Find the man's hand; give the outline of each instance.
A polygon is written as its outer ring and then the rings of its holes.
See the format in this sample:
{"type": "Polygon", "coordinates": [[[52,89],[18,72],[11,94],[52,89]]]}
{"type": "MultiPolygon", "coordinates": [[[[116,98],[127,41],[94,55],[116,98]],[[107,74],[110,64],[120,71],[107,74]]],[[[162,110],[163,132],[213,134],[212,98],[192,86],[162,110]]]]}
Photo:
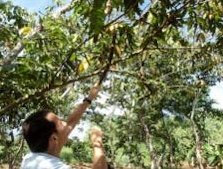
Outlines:
{"type": "Polygon", "coordinates": [[[93,147],[102,147],[102,143],[103,145],[102,140],[103,134],[102,130],[98,127],[93,127],[90,132],[90,139],[93,147]]]}
{"type": "Polygon", "coordinates": [[[99,86],[101,85],[96,84],[95,86],[91,88],[90,93],[89,91],[88,99],[93,100],[97,97],[98,93],[99,92],[101,87],[99,86]]]}
{"type": "Polygon", "coordinates": [[[103,134],[102,130],[98,127],[93,127],[91,130],[90,135],[90,139],[92,144],[93,150],[93,162],[92,169],[108,169],[108,165],[107,164],[105,155],[102,141],[103,134]]]}

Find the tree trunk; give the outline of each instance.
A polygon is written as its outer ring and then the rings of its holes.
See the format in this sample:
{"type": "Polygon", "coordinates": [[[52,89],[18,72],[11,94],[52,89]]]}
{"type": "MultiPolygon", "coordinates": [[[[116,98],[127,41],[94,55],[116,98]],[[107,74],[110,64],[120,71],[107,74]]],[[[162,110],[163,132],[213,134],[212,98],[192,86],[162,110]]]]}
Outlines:
{"type": "Polygon", "coordinates": [[[153,145],[152,136],[147,125],[146,125],[144,120],[142,117],[142,122],[145,133],[146,141],[146,145],[150,153],[151,165],[151,167],[149,168],[154,169],[158,169],[157,164],[156,155],[154,151],[153,145]]]}
{"type": "Polygon", "coordinates": [[[166,147],[164,144],[163,147],[162,153],[158,160],[157,161],[157,165],[158,169],[162,169],[163,167],[163,163],[166,152],[166,147]]]}
{"type": "Polygon", "coordinates": [[[195,121],[195,110],[197,106],[198,101],[200,92],[201,92],[199,89],[193,101],[192,109],[191,113],[190,120],[192,124],[193,133],[195,138],[195,149],[196,157],[198,164],[199,169],[204,169],[202,157],[202,142],[201,133],[198,126],[195,121]]]}
{"type": "Polygon", "coordinates": [[[149,149],[150,153],[151,165],[151,169],[157,169],[156,162],[156,156],[155,155],[153,146],[151,137],[150,136],[149,143],[149,149]]]}
{"type": "Polygon", "coordinates": [[[195,144],[196,156],[198,164],[199,169],[203,169],[205,168],[203,164],[202,155],[202,144],[200,135],[199,130],[195,122],[193,120],[192,122],[193,126],[193,130],[195,138],[195,144]]]}

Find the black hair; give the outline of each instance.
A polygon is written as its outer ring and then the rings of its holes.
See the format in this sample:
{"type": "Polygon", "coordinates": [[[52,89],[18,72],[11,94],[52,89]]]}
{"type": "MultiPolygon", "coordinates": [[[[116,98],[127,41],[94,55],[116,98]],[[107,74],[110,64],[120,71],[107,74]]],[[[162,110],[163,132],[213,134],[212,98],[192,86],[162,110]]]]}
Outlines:
{"type": "Polygon", "coordinates": [[[51,112],[53,112],[49,110],[43,110],[39,111],[30,115],[24,122],[22,126],[22,129],[23,135],[29,147],[32,152],[46,152],[48,148],[49,139],[51,135],[55,132],[56,132],[56,126],[54,122],[50,122],[50,121],[46,119],[47,114],[51,112]]]}

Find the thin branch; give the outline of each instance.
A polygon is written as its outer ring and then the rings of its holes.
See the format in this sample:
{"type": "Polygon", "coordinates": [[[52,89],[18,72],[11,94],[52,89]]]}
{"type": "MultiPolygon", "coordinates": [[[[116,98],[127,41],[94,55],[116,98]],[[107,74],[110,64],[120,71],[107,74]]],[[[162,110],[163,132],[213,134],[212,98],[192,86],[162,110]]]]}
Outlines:
{"type": "Polygon", "coordinates": [[[66,92],[62,92],[64,93],[60,96],[60,99],[64,98],[71,90],[73,87],[73,85],[72,85],[68,87],[67,87],[65,91],[66,92]]]}
{"type": "Polygon", "coordinates": [[[22,138],[19,148],[15,154],[14,158],[12,162],[12,166],[14,166],[17,158],[18,158],[19,154],[23,149],[24,145],[24,139],[22,138]]]}
{"type": "Polygon", "coordinates": [[[196,92],[194,100],[193,99],[191,114],[190,119],[193,123],[194,122],[194,118],[195,110],[197,106],[199,99],[201,90],[199,88],[197,92],[196,92]]]}
{"type": "Polygon", "coordinates": [[[107,64],[104,70],[104,71],[100,77],[99,81],[99,85],[102,84],[102,83],[105,79],[108,72],[112,63],[112,61],[114,54],[114,48],[116,39],[116,35],[117,34],[113,35],[112,44],[110,48],[109,56],[108,59],[107,64]]]}
{"type": "Polygon", "coordinates": [[[62,15],[65,14],[65,13],[70,11],[70,9],[71,11],[74,6],[74,4],[78,2],[80,0],[72,0],[71,2],[67,4],[60,8],[57,12],[52,15],[56,18],[57,18],[62,15]]]}
{"type": "Polygon", "coordinates": [[[10,53],[10,54],[7,55],[5,61],[4,59],[2,64],[4,65],[7,64],[10,64],[12,60],[14,60],[19,53],[24,49],[24,44],[23,46],[22,42],[18,42],[14,48],[10,53]]]}
{"type": "Polygon", "coordinates": [[[146,42],[144,40],[141,45],[143,48],[144,51],[147,47],[149,43],[151,38],[154,37],[156,37],[163,29],[164,28],[170,25],[171,25],[171,20],[176,17],[176,16],[180,10],[186,8],[187,6],[190,2],[190,0],[188,0],[184,5],[175,11],[170,11],[173,13],[169,13],[171,14],[167,17],[165,19],[161,24],[159,27],[152,31],[155,31],[151,33],[151,35],[146,38],[146,42]],[[143,43],[145,42],[145,44],[143,43]]]}
{"type": "Polygon", "coordinates": [[[133,77],[139,79],[140,78],[138,74],[127,71],[122,71],[118,70],[110,69],[110,72],[115,73],[121,74],[133,77]]]}
{"type": "Polygon", "coordinates": [[[205,48],[201,47],[148,47],[145,49],[152,50],[201,50],[205,48]]]}
{"type": "Polygon", "coordinates": [[[1,109],[0,110],[0,117],[2,116],[8,111],[19,106],[20,105],[26,103],[35,98],[42,96],[46,93],[55,89],[63,87],[68,85],[69,84],[75,83],[75,82],[84,80],[89,78],[93,76],[99,75],[101,72],[101,70],[98,70],[96,71],[91,74],[79,77],[65,82],[59,85],[52,85],[42,89],[40,91],[36,91],[36,92],[28,96],[25,96],[18,99],[12,103],[1,109]]]}
{"type": "Polygon", "coordinates": [[[141,49],[137,50],[131,54],[127,57],[115,60],[111,63],[114,65],[117,64],[117,63],[125,61],[129,59],[133,58],[133,57],[143,53],[144,51],[144,49],[141,49]]]}

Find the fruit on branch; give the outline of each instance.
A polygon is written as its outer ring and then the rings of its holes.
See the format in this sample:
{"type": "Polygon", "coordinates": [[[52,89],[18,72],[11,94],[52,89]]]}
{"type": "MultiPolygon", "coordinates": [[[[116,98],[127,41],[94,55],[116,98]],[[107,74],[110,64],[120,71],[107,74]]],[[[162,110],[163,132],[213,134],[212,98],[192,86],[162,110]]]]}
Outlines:
{"type": "Polygon", "coordinates": [[[86,61],[88,60],[84,58],[79,65],[78,69],[78,73],[82,73],[88,69],[89,65],[88,61],[86,61]]]}
{"type": "Polygon", "coordinates": [[[19,30],[19,34],[25,36],[29,35],[32,31],[32,28],[30,27],[24,27],[19,30]]]}

